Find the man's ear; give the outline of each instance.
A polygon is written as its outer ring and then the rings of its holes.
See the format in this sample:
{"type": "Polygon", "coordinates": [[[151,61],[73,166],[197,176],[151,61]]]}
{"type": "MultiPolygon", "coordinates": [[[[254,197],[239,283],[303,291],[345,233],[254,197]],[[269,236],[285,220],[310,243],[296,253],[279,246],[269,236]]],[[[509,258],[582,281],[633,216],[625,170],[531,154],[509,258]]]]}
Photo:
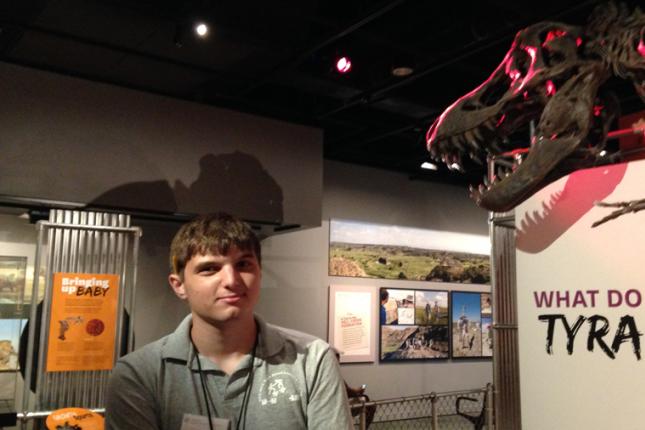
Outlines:
{"type": "Polygon", "coordinates": [[[168,278],[169,283],[172,288],[174,292],[180,299],[185,300],[187,299],[187,295],[185,289],[181,276],[175,273],[171,273],[168,278]]]}

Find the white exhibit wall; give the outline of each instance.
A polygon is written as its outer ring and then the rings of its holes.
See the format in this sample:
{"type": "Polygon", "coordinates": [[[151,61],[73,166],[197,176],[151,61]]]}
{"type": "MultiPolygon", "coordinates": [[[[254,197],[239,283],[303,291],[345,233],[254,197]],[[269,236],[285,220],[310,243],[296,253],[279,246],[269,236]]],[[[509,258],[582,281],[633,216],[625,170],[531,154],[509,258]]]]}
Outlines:
{"type": "MultiPolygon", "coordinates": [[[[454,284],[328,276],[329,220],[333,218],[488,236],[487,213],[474,205],[463,188],[409,180],[405,175],[325,160],[324,171],[323,222],[321,227],[270,237],[263,242],[263,288],[258,312],[273,323],[298,329],[327,339],[328,323],[328,287],[332,284],[354,285],[376,290],[381,287],[427,289],[441,289],[482,292],[489,292],[491,287],[484,285],[454,284]]],[[[481,387],[492,381],[492,361],[483,360],[457,360],[374,363],[354,363],[341,365],[343,374],[350,385],[368,384],[368,393],[372,399],[380,399],[481,387]]],[[[377,318],[377,303],[374,303],[374,314],[377,318]]]]}
{"type": "Polygon", "coordinates": [[[616,208],[596,206],[594,202],[626,202],[643,199],[645,193],[645,160],[578,171],[546,187],[516,209],[517,237],[517,283],[522,429],[600,429],[617,428],[627,430],[642,429],[645,415],[642,405],[645,394],[645,387],[640,379],[643,372],[642,352],[641,347],[645,314],[642,295],[645,276],[642,269],[645,241],[645,213],[629,213],[593,228],[592,224],[611,214],[616,208]]]}

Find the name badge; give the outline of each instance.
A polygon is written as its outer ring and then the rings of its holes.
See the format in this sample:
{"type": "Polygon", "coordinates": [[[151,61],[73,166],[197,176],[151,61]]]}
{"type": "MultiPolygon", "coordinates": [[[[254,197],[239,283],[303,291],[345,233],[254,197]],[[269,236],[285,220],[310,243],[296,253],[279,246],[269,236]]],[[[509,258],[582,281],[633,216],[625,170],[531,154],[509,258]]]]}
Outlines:
{"type": "MultiPolygon", "coordinates": [[[[180,430],[211,430],[209,424],[208,417],[199,415],[189,414],[184,414],[183,417],[181,428],[180,430]]],[[[211,420],[213,424],[213,430],[231,430],[231,424],[230,420],[220,418],[212,417],[211,420]]]]}

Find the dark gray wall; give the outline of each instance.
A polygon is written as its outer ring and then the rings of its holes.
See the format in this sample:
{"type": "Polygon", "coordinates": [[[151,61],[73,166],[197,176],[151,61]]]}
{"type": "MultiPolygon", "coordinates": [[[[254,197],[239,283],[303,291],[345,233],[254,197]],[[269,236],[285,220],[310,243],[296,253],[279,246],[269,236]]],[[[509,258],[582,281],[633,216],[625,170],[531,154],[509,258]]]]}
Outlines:
{"type": "Polygon", "coordinates": [[[320,224],[322,185],[322,134],[320,130],[107,85],[90,82],[0,62],[0,142],[2,149],[0,160],[0,195],[19,196],[173,212],[200,213],[225,209],[249,220],[315,226],[320,224]]]}

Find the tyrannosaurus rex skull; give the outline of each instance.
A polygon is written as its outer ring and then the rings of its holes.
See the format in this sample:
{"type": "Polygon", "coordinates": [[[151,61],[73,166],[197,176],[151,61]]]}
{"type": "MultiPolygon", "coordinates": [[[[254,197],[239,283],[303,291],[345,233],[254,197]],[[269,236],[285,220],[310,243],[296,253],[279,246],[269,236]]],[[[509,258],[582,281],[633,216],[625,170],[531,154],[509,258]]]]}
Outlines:
{"type": "Polygon", "coordinates": [[[547,183],[580,167],[578,163],[570,163],[572,157],[578,161],[587,159],[599,152],[601,148],[583,148],[582,144],[595,120],[593,114],[598,88],[607,78],[606,66],[596,60],[586,58],[582,53],[585,37],[581,28],[553,22],[543,22],[528,27],[517,34],[511,47],[501,63],[487,80],[475,89],[459,99],[444,111],[430,128],[426,136],[428,149],[435,159],[440,158],[450,166],[461,162],[462,155],[469,154],[472,159],[481,159],[483,155],[494,156],[501,154],[508,136],[534,119],[539,121],[529,154],[523,161],[519,156],[513,157],[517,163],[494,176],[489,187],[480,186],[478,190],[471,189],[471,195],[481,207],[498,212],[511,209],[547,183]],[[504,179],[509,174],[513,179],[504,179]]]}

